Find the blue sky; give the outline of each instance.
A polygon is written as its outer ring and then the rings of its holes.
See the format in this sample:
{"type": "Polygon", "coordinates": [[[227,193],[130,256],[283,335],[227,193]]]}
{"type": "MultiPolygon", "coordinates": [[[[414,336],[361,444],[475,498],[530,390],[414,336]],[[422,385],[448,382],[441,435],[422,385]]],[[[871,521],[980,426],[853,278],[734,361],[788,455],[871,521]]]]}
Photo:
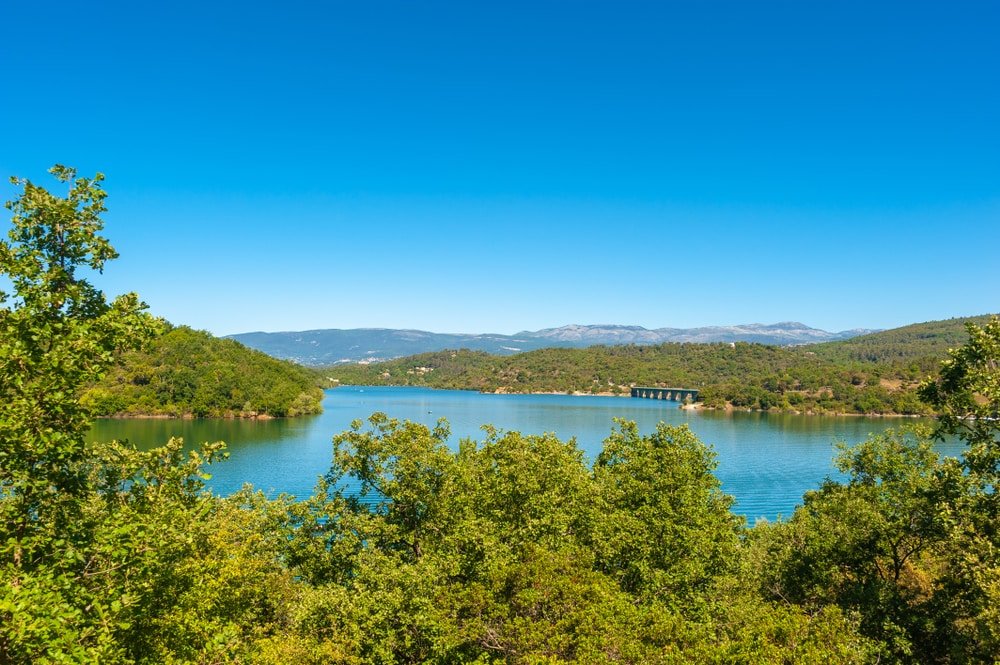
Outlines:
{"type": "Polygon", "coordinates": [[[620,323],[659,327],[795,320],[830,330],[896,325],[1000,310],[1000,39],[1000,4],[993,2],[502,2],[288,2],[276,3],[10,3],[3,11],[0,173],[45,181],[45,169],[56,161],[108,176],[107,233],[122,255],[99,281],[108,292],[137,291],[160,316],[218,333],[335,327],[408,327],[451,332],[509,332],[574,323],[620,323]]]}

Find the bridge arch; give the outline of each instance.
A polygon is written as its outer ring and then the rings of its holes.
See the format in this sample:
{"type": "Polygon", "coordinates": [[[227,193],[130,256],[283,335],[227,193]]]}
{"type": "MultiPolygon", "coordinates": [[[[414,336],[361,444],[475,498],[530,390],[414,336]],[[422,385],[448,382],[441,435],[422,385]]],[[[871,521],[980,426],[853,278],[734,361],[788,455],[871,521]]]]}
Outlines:
{"type": "Polygon", "coordinates": [[[695,389],[683,388],[639,386],[635,386],[630,389],[630,395],[634,398],[652,399],[668,401],[685,402],[698,402],[699,390],[695,389]]]}

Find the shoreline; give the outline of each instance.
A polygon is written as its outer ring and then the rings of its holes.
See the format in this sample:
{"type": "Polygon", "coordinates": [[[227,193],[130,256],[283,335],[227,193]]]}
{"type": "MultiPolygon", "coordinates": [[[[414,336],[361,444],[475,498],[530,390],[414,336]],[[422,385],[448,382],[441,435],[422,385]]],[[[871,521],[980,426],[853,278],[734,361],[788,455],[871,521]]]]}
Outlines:
{"type": "MultiPolygon", "coordinates": [[[[217,416],[197,416],[191,413],[187,413],[182,415],[158,414],[124,414],[102,415],[95,416],[94,419],[111,420],[236,420],[259,421],[267,421],[281,419],[293,418],[298,416],[291,416],[279,417],[266,414],[262,414],[250,416],[229,415],[217,416]]],[[[302,414],[305,415],[318,415],[316,414],[302,414]]]]}
{"type": "MultiPolygon", "coordinates": [[[[937,418],[937,414],[864,413],[850,412],[828,412],[818,413],[810,411],[788,410],[779,409],[773,410],[740,408],[727,404],[725,408],[707,407],[701,402],[686,404],[676,402],[670,401],[677,404],[679,409],[689,411],[710,411],[730,413],[740,412],[747,413],[769,413],[779,415],[855,417],[912,419],[929,418],[937,418]]],[[[406,388],[423,388],[435,390],[475,392],[482,394],[509,395],[555,395],[579,397],[613,397],[635,399],[630,394],[616,393],[608,391],[597,392],[569,391],[511,391],[505,388],[500,388],[492,391],[478,390],[471,388],[437,388],[429,386],[403,385],[384,385],[383,387],[406,388]]],[[[346,387],[353,384],[340,384],[331,388],[346,387]]],[[[667,400],[650,400],[643,401],[669,401],[667,400]]]]}
{"type": "MultiPolygon", "coordinates": [[[[688,404],[667,400],[645,400],[649,401],[668,401],[678,404],[679,410],[694,411],[717,411],[729,413],[739,412],[752,413],[767,413],[812,416],[867,417],[872,418],[934,418],[937,416],[932,414],[924,415],[918,414],[835,412],[818,413],[807,411],[777,409],[773,410],[741,408],[728,405],[723,408],[707,407],[701,402],[688,404]]],[[[560,395],[584,397],[617,397],[633,399],[630,395],[626,394],[606,392],[592,393],[578,391],[568,392],[550,391],[508,392],[493,391],[495,392],[482,392],[486,394],[560,395]]]]}

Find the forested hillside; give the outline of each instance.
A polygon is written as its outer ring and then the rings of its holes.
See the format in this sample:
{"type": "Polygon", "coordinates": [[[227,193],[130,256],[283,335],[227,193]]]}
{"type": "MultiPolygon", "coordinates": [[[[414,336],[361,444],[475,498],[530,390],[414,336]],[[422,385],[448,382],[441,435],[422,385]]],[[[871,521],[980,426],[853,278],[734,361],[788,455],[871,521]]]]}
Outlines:
{"type": "Polygon", "coordinates": [[[171,328],[153,339],[146,349],[127,352],[108,376],[87,390],[82,399],[100,415],[155,415],[211,417],[278,417],[318,413],[321,409],[322,392],[315,372],[290,362],[275,359],[232,340],[216,338],[208,333],[181,326],[171,328]]]}
{"type": "Polygon", "coordinates": [[[332,367],[326,373],[347,384],[410,385],[495,392],[570,392],[627,394],[629,385],[699,388],[704,405],[710,408],[774,409],[818,413],[926,414],[930,409],[918,400],[915,392],[918,382],[936,369],[950,347],[960,346],[968,338],[964,323],[986,321],[986,316],[919,324],[842,341],[796,347],[781,347],[746,343],[724,344],[664,344],[653,346],[597,346],[584,349],[546,349],[505,357],[461,350],[423,354],[388,362],[332,367]]]}
{"type": "Polygon", "coordinates": [[[959,347],[968,340],[967,323],[983,325],[988,321],[989,315],[919,323],[841,341],[835,341],[813,345],[808,348],[824,358],[840,363],[860,362],[871,365],[889,365],[897,375],[918,378],[937,371],[941,359],[946,358],[948,349],[959,347]]]}

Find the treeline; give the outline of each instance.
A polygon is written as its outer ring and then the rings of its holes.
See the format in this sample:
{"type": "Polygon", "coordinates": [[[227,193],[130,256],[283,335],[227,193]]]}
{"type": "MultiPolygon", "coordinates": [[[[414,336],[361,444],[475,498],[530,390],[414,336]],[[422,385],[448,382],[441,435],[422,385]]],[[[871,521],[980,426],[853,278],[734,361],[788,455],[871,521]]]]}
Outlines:
{"type": "Polygon", "coordinates": [[[206,332],[180,326],[171,327],[155,337],[144,349],[130,351],[122,355],[114,369],[104,378],[84,391],[83,400],[97,415],[153,415],[215,417],[283,417],[321,412],[322,393],[317,372],[290,362],[278,360],[231,340],[217,338],[206,332]]]}
{"type": "Polygon", "coordinates": [[[916,397],[918,381],[930,374],[945,356],[948,348],[962,344],[968,337],[964,327],[967,322],[984,321],[985,317],[915,325],[840,342],[794,347],[781,347],[747,343],[725,344],[665,344],[653,346],[597,346],[584,349],[544,349],[505,357],[463,350],[428,353],[382,363],[336,366],[324,372],[344,383],[363,385],[407,385],[495,392],[569,392],[627,394],[630,385],[697,388],[705,407],[793,411],[815,413],[928,414],[931,409],[916,397]]]}

